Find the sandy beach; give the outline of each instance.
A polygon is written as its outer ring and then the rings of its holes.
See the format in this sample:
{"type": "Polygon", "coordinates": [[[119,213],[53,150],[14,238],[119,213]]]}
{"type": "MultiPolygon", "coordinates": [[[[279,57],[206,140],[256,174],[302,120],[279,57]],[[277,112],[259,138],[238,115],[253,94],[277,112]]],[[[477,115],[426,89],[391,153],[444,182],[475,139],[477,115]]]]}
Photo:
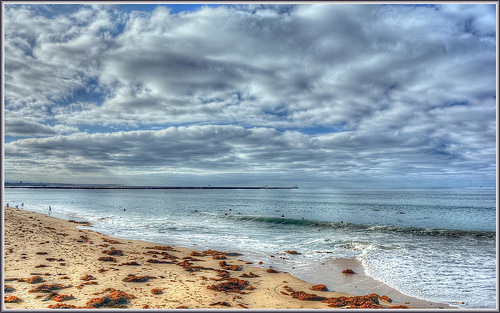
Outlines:
{"type": "MultiPolygon", "coordinates": [[[[450,308],[449,306],[408,297],[391,288],[364,275],[361,265],[351,260],[339,260],[330,264],[319,265],[338,286],[334,291],[325,291],[324,286],[310,284],[283,272],[277,272],[262,265],[245,262],[245,256],[227,251],[198,251],[186,248],[166,246],[148,242],[113,238],[78,226],[86,225],[73,221],[67,221],[41,214],[13,208],[4,208],[4,235],[5,259],[4,286],[4,309],[84,308],[173,309],[217,309],[221,308],[238,309],[298,309],[367,308],[423,308],[427,309],[450,308]],[[342,274],[345,268],[351,268],[356,274],[342,274]]],[[[318,279],[311,276],[311,281],[318,279]]]]}

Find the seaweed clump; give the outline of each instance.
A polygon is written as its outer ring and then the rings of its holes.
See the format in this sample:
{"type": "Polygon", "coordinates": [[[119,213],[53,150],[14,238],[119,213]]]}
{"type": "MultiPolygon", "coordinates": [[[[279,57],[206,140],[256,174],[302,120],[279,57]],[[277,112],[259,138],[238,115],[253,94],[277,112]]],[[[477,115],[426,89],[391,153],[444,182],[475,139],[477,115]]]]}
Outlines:
{"type": "Polygon", "coordinates": [[[248,274],[244,273],[238,277],[249,278],[253,278],[260,277],[259,275],[252,273],[254,272],[249,272],[248,274]]]}
{"type": "Polygon", "coordinates": [[[162,290],[158,288],[155,288],[151,290],[151,293],[156,295],[164,293],[163,292],[162,290]]]}
{"type": "Polygon", "coordinates": [[[140,264],[135,261],[128,261],[130,262],[125,262],[118,265],[121,266],[125,266],[123,265],[130,266],[140,266],[140,264]]]}
{"type": "Polygon", "coordinates": [[[385,295],[383,295],[379,297],[379,299],[387,302],[392,302],[392,299],[385,295]]]}
{"type": "Polygon", "coordinates": [[[325,297],[319,296],[315,294],[311,294],[301,291],[296,291],[291,288],[287,286],[282,287],[287,290],[293,298],[295,298],[302,301],[320,301],[328,299],[325,297]]]}
{"type": "Polygon", "coordinates": [[[383,308],[379,303],[378,298],[380,297],[376,294],[371,294],[362,296],[343,297],[339,297],[329,298],[321,302],[327,303],[331,307],[343,307],[347,306],[351,308],[372,309],[383,308]]]}
{"type": "Polygon", "coordinates": [[[150,280],[148,279],[152,279],[156,277],[148,276],[137,276],[134,274],[130,274],[122,280],[125,282],[146,282],[150,280]]]}
{"type": "Polygon", "coordinates": [[[32,276],[32,277],[25,279],[18,279],[18,282],[26,282],[31,284],[35,284],[45,282],[45,280],[40,276],[32,276]]]}
{"type": "Polygon", "coordinates": [[[213,290],[223,292],[239,292],[244,289],[246,289],[248,285],[249,287],[249,282],[245,280],[241,280],[237,278],[228,278],[227,281],[216,284],[215,285],[207,286],[207,288],[213,290]]]}
{"type": "Polygon", "coordinates": [[[52,304],[48,306],[48,308],[55,309],[74,309],[79,308],[74,305],[67,304],[61,303],[55,303],[57,304],[52,304]]]}
{"type": "Polygon", "coordinates": [[[102,253],[105,254],[109,255],[122,256],[124,255],[122,250],[116,249],[113,247],[111,247],[111,248],[107,250],[103,250],[102,253]]]}
{"type": "Polygon", "coordinates": [[[96,278],[92,275],[91,275],[88,274],[83,276],[79,279],[86,281],[96,280],[96,278]]]}
{"type": "Polygon", "coordinates": [[[23,300],[19,298],[16,296],[5,296],[4,298],[4,302],[7,303],[19,303],[23,301],[23,300]]]}
{"type": "Polygon", "coordinates": [[[220,261],[219,264],[220,267],[226,270],[238,271],[242,270],[242,266],[238,265],[233,265],[229,264],[225,261],[220,261]]]}
{"type": "Polygon", "coordinates": [[[4,292],[7,293],[14,292],[16,290],[13,286],[9,285],[5,285],[4,288],[4,292]]]}
{"type": "Polygon", "coordinates": [[[86,303],[88,307],[95,308],[106,307],[119,308],[123,308],[128,303],[130,299],[134,299],[135,297],[134,295],[128,294],[122,291],[114,290],[107,295],[103,297],[97,298],[92,298],[86,303]]]}
{"type": "Polygon", "coordinates": [[[43,285],[38,285],[37,287],[30,290],[27,292],[34,293],[49,293],[53,291],[54,290],[58,290],[72,287],[71,285],[67,286],[65,286],[61,284],[41,284],[43,285]]]}
{"type": "Polygon", "coordinates": [[[342,273],[347,274],[355,274],[355,272],[351,269],[347,268],[343,270],[342,273]]]}
{"type": "Polygon", "coordinates": [[[317,284],[319,285],[315,285],[310,288],[311,290],[318,291],[328,291],[328,289],[326,285],[322,284],[317,284]]]}

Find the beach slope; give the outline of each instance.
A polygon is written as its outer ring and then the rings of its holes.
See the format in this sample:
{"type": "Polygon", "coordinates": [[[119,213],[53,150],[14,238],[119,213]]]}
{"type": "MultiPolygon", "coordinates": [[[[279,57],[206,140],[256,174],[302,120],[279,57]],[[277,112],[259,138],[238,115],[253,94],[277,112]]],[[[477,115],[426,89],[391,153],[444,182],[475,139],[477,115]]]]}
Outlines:
{"type": "Polygon", "coordinates": [[[286,273],[273,271],[245,261],[243,256],[233,253],[208,250],[197,251],[181,247],[173,247],[139,241],[113,238],[85,228],[85,224],[74,221],[67,221],[41,214],[13,208],[4,208],[4,223],[4,309],[82,308],[131,308],[172,309],[176,308],[205,309],[225,308],[240,309],[244,308],[255,309],[328,309],[346,307],[374,307],[381,308],[405,306],[412,308],[437,308],[437,305],[422,301],[390,302],[382,294],[349,298],[348,294],[323,290],[286,273]]]}

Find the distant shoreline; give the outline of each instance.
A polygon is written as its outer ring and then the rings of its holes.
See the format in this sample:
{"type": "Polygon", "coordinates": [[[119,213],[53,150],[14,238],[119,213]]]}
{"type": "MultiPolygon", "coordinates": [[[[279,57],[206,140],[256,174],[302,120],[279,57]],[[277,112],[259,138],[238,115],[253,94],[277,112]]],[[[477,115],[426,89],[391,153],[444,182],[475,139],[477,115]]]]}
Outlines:
{"type": "Polygon", "coordinates": [[[206,186],[184,187],[182,186],[141,186],[12,186],[6,185],[5,188],[20,188],[43,189],[227,189],[289,189],[298,189],[298,186],[290,187],[277,187],[255,186],[245,186],[241,187],[235,186],[222,186],[218,187],[206,186]]]}

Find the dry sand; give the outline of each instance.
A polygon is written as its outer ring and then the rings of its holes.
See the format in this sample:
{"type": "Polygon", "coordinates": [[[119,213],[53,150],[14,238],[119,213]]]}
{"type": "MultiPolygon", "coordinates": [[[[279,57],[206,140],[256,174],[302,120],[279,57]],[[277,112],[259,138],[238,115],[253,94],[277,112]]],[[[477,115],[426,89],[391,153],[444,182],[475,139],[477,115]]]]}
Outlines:
{"type": "MultiPolygon", "coordinates": [[[[14,208],[5,208],[4,213],[4,297],[16,296],[23,301],[16,303],[3,303],[3,309],[41,309],[63,304],[79,307],[94,307],[109,308],[106,304],[124,308],[174,309],[178,308],[201,309],[227,308],[232,309],[332,309],[328,304],[320,301],[301,300],[293,297],[293,292],[303,292],[324,297],[331,298],[350,295],[336,291],[311,291],[312,285],[283,272],[269,274],[266,269],[242,260],[245,256],[226,254],[226,259],[214,259],[225,257],[214,253],[197,251],[180,247],[170,247],[141,241],[117,239],[86,229],[79,229],[76,223],[14,208]],[[220,284],[226,284],[232,281],[220,276],[221,260],[230,265],[241,265],[241,270],[227,270],[227,276],[249,282],[233,281],[235,285],[241,284],[242,289],[234,291],[219,291],[208,288],[220,284]],[[124,282],[129,274],[151,277],[146,282],[124,282]],[[41,286],[58,287],[64,288],[45,293],[29,291],[41,286]],[[25,281],[37,275],[44,281],[25,281]],[[99,261],[103,257],[111,257],[117,261],[99,261]],[[240,277],[251,272],[257,277],[240,277]],[[62,301],[62,294],[74,298],[62,301]],[[152,289],[160,289],[160,294],[153,294],[152,289]],[[139,265],[125,265],[126,262],[135,262],[139,265]],[[109,288],[123,292],[111,292],[109,288]],[[169,263],[151,263],[160,261],[169,263]],[[127,295],[134,296],[127,299],[127,295]]],[[[407,297],[388,287],[378,288],[379,283],[365,276],[357,264],[337,262],[324,270],[339,272],[336,281],[342,289],[350,290],[352,295],[360,295],[361,289],[395,298],[392,303],[378,298],[381,307],[405,305],[411,308],[450,308],[447,306],[407,297]],[[341,274],[341,268],[348,265],[353,267],[357,274],[341,274]]]]}

